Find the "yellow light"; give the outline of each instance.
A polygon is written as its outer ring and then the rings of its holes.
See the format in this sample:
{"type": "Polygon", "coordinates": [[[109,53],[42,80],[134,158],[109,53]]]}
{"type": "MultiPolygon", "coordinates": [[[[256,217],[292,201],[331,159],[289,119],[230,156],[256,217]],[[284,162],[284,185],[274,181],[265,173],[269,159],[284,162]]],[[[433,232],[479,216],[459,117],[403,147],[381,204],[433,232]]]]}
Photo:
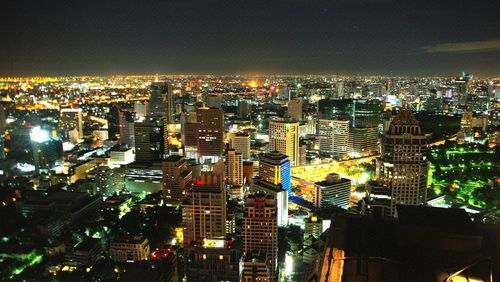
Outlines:
{"type": "Polygon", "coordinates": [[[253,88],[257,87],[257,82],[255,81],[251,81],[251,83],[250,81],[248,85],[253,88]]]}

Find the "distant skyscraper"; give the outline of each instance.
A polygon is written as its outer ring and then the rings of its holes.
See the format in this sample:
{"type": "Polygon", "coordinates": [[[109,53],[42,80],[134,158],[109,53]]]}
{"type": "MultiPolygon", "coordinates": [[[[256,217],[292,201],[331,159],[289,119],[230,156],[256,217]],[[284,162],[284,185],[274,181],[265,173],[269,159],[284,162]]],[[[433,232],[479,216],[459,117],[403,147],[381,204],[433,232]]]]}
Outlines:
{"type": "Polygon", "coordinates": [[[291,118],[296,120],[298,121],[302,121],[303,117],[303,100],[301,99],[295,99],[288,102],[288,114],[291,118]]]}
{"type": "Polygon", "coordinates": [[[119,109],[119,143],[123,145],[127,145],[127,147],[132,148],[136,147],[135,146],[135,136],[134,132],[135,126],[134,128],[135,112],[134,112],[119,109]]]}
{"type": "Polygon", "coordinates": [[[239,100],[238,101],[238,107],[237,112],[239,120],[240,119],[248,119],[250,116],[252,110],[252,106],[249,100],[241,99],[239,100]]]}
{"type": "Polygon", "coordinates": [[[0,137],[4,136],[6,132],[7,129],[6,116],[5,110],[3,105],[0,104],[0,137]]]}
{"type": "Polygon", "coordinates": [[[186,191],[188,187],[192,180],[192,172],[187,169],[187,162],[182,156],[176,155],[169,155],[163,162],[163,195],[168,199],[177,200],[183,200],[186,196],[186,191]]]}
{"type": "Polygon", "coordinates": [[[388,191],[390,198],[388,203],[383,212],[389,215],[395,215],[396,204],[417,205],[426,204],[426,196],[429,164],[426,159],[426,155],[428,146],[428,138],[423,133],[419,123],[411,111],[406,109],[402,109],[391,122],[388,131],[384,133],[382,141],[382,150],[381,157],[377,162],[377,180],[388,191]]]}
{"type": "Polygon", "coordinates": [[[379,146],[379,134],[378,127],[374,127],[356,128],[349,128],[349,154],[353,157],[367,156],[375,154],[380,151],[379,146]]]}
{"type": "Polygon", "coordinates": [[[197,147],[200,160],[202,163],[206,160],[210,160],[213,162],[217,161],[224,153],[224,112],[222,109],[208,108],[203,107],[196,110],[198,126],[197,147]]]}
{"type": "Polygon", "coordinates": [[[134,126],[135,142],[136,162],[140,164],[146,164],[150,165],[154,162],[158,162],[163,159],[165,152],[165,147],[164,124],[162,118],[150,117],[146,117],[142,122],[135,122],[134,126]]]}
{"type": "Polygon", "coordinates": [[[149,102],[139,101],[135,103],[134,104],[134,111],[136,114],[135,118],[136,117],[138,119],[142,118],[148,115],[149,115],[149,102]]]}
{"type": "Polygon", "coordinates": [[[334,156],[342,158],[347,156],[349,148],[349,121],[335,120],[319,120],[317,124],[317,134],[319,142],[319,147],[320,151],[330,154],[334,156]]]}
{"type": "Polygon", "coordinates": [[[38,174],[41,172],[48,172],[58,161],[62,161],[63,154],[62,141],[52,136],[50,130],[43,129],[38,126],[33,128],[32,128],[30,133],[33,156],[34,163],[35,167],[35,173],[38,174]]]}
{"type": "Polygon", "coordinates": [[[78,133],[78,137],[79,139],[83,139],[83,120],[82,109],[81,109],[64,108],[60,110],[61,115],[60,118],[60,128],[66,131],[69,131],[73,129],[76,129],[78,133]]]}
{"type": "Polygon", "coordinates": [[[316,182],[315,185],[314,203],[316,207],[321,208],[336,206],[345,209],[347,209],[349,206],[351,191],[351,182],[349,179],[341,178],[338,174],[332,173],[327,175],[326,180],[320,182],[316,182]]]}
{"type": "Polygon", "coordinates": [[[250,157],[250,137],[248,134],[242,133],[231,133],[230,142],[230,147],[231,149],[235,149],[237,153],[241,153],[244,159],[246,159],[250,157]]]}
{"type": "Polygon", "coordinates": [[[274,120],[269,122],[269,152],[277,151],[288,156],[293,167],[294,166],[298,165],[299,157],[299,123],[287,120],[274,120]]]}
{"type": "Polygon", "coordinates": [[[455,81],[456,92],[453,99],[456,104],[460,105],[465,105],[467,101],[467,97],[470,93],[472,80],[472,76],[466,73],[462,73],[462,76],[456,78],[455,81]]]}
{"type": "MultiPolygon", "coordinates": [[[[275,279],[277,272],[277,258],[278,244],[276,200],[271,196],[261,193],[256,193],[248,196],[245,201],[245,207],[243,223],[243,252],[244,256],[243,261],[245,261],[245,257],[250,255],[256,251],[261,253],[267,267],[268,279],[275,279]]],[[[248,272],[243,265],[243,272],[248,272]]],[[[243,280],[247,282],[252,280],[243,280]]]]}
{"type": "Polygon", "coordinates": [[[192,185],[187,192],[187,198],[182,206],[184,233],[184,241],[187,245],[194,240],[201,240],[205,238],[212,239],[224,239],[226,235],[226,192],[224,188],[224,183],[223,176],[210,172],[197,177],[193,181],[192,185]]]}
{"type": "Polygon", "coordinates": [[[336,86],[337,90],[337,98],[343,98],[345,94],[344,93],[344,83],[343,81],[339,81],[336,86]]]}
{"type": "Polygon", "coordinates": [[[237,186],[243,186],[243,158],[241,153],[237,153],[234,149],[228,149],[226,156],[226,170],[227,184],[237,186]]]}
{"type": "Polygon", "coordinates": [[[151,94],[149,104],[150,115],[155,116],[161,116],[166,118],[166,123],[170,123],[173,122],[173,116],[175,113],[173,86],[171,84],[164,82],[153,82],[151,85],[151,94]]]}

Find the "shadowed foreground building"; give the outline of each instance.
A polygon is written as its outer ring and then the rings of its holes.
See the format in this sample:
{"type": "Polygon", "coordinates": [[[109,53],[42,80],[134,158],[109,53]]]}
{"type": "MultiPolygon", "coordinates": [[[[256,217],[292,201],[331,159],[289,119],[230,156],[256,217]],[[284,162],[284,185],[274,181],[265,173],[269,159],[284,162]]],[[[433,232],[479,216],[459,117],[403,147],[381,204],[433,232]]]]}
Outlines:
{"type": "Polygon", "coordinates": [[[500,245],[498,241],[500,230],[499,225],[475,225],[464,210],[451,208],[447,209],[418,206],[397,206],[398,219],[366,216],[341,212],[333,215],[332,222],[327,234],[325,253],[315,259],[315,270],[305,275],[301,281],[319,281],[323,282],[348,281],[463,281],[494,281],[492,277],[498,277],[500,245]]]}

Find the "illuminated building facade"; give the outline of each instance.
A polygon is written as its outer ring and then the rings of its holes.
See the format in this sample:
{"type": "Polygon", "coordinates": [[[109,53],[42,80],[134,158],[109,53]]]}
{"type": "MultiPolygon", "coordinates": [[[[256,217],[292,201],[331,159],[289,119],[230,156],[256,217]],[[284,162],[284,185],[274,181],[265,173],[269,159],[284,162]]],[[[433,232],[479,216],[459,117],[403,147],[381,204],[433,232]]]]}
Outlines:
{"type": "Polygon", "coordinates": [[[264,193],[256,193],[247,196],[245,203],[245,207],[243,223],[243,273],[248,273],[247,269],[250,265],[245,266],[247,259],[256,251],[261,253],[262,257],[261,261],[264,261],[267,268],[268,279],[276,279],[277,269],[278,236],[277,231],[277,203],[275,198],[264,193]]]}
{"type": "Polygon", "coordinates": [[[274,152],[260,154],[259,159],[259,180],[276,185],[280,185],[284,189],[291,195],[291,169],[290,162],[287,156],[277,151],[272,151],[274,152]]]}
{"type": "Polygon", "coordinates": [[[214,164],[223,155],[224,151],[224,112],[222,109],[214,108],[198,108],[196,112],[198,125],[197,147],[197,151],[199,155],[200,162],[210,161],[214,164]]]}
{"type": "Polygon", "coordinates": [[[190,184],[192,180],[192,172],[187,169],[187,162],[182,156],[176,155],[169,155],[163,162],[163,178],[162,185],[163,195],[168,199],[177,200],[183,200],[186,196],[186,191],[190,184]]]}
{"type": "Polygon", "coordinates": [[[323,231],[323,223],[322,219],[317,217],[317,216],[312,214],[308,216],[308,217],[304,219],[303,254],[303,261],[306,263],[311,263],[316,257],[319,253],[313,245],[314,242],[319,239],[323,231]]]}
{"type": "Polygon", "coordinates": [[[299,123],[288,120],[274,120],[269,122],[269,152],[277,151],[288,156],[290,160],[291,165],[294,166],[298,165],[299,157],[299,123]]]}
{"type": "Polygon", "coordinates": [[[339,174],[332,173],[328,174],[325,180],[320,182],[316,182],[315,184],[314,205],[319,208],[323,208],[335,206],[345,209],[347,209],[349,206],[351,191],[351,182],[349,179],[341,178],[339,174]]]}
{"type": "Polygon", "coordinates": [[[319,140],[319,147],[320,151],[331,155],[339,158],[343,158],[347,156],[349,152],[349,121],[335,120],[319,120],[317,124],[317,136],[319,140]]]}
{"type": "Polygon", "coordinates": [[[140,236],[127,236],[119,237],[110,242],[109,252],[112,259],[117,262],[134,262],[141,261],[146,259],[150,253],[150,247],[148,239],[142,235],[140,236]]]}
{"type": "Polygon", "coordinates": [[[224,188],[224,184],[223,177],[211,172],[205,173],[194,179],[192,185],[187,192],[187,199],[183,202],[182,217],[184,236],[184,244],[203,239],[220,239],[226,237],[226,192],[224,188]]]}
{"type": "Polygon", "coordinates": [[[231,133],[230,142],[230,147],[231,149],[235,149],[237,153],[241,153],[244,160],[250,157],[250,146],[251,144],[249,135],[244,133],[231,133]]]}
{"type": "Polygon", "coordinates": [[[426,203],[428,174],[429,164],[426,157],[428,146],[428,137],[423,133],[419,123],[411,111],[407,109],[402,109],[394,118],[390,124],[388,131],[384,133],[382,141],[382,152],[381,157],[377,162],[377,179],[380,184],[389,191],[390,197],[388,205],[384,208],[383,213],[391,216],[395,216],[395,209],[397,204],[415,205],[421,205],[426,203]]]}
{"type": "Polygon", "coordinates": [[[243,158],[241,153],[237,153],[235,149],[230,149],[227,151],[225,164],[226,166],[226,170],[227,184],[235,186],[242,186],[244,182],[243,177],[243,158]]]}

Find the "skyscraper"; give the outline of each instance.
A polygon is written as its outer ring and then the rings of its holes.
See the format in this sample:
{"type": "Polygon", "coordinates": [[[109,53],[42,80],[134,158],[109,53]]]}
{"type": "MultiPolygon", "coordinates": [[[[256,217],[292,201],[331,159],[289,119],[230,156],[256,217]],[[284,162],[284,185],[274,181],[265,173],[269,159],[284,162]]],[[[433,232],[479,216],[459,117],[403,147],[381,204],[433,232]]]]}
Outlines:
{"type": "Polygon", "coordinates": [[[140,164],[146,164],[150,165],[151,163],[158,162],[164,157],[165,151],[165,140],[163,119],[155,117],[146,117],[143,121],[135,122],[134,126],[136,162],[140,164]]]}
{"type": "Polygon", "coordinates": [[[395,215],[396,204],[417,205],[426,204],[426,194],[429,164],[426,158],[428,143],[428,137],[423,133],[419,123],[411,111],[407,109],[402,109],[394,118],[390,124],[388,131],[384,133],[382,141],[382,150],[381,157],[377,162],[377,180],[382,186],[388,190],[390,198],[388,204],[384,209],[383,213],[389,215],[395,215]]]}
{"type": "Polygon", "coordinates": [[[276,151],[273,152],[265,153],[260,155],[259,162],[259,179],[266,182],[271,183],[275,185],[280,185],[291,195],[291,171],[290,162],[287,156],[276,151]]]}
{"type": "Polygon", "coordinates": [[[62,162],[63,152],[62,143],[60,139],[54,138],[51,134],[48,129],[43,129],[38,126],[31,129],[30,136],[32,148],[34,164],[35,166],[35,173],[38,174],[43,171],[44,172],[48,172],[58,161],[62,162]]]}
{"type": "Polygon", "coordinates": [[[177,201],[182,200],[186,197],[186,191],[188,187],[192,180],[192,172],[187,169],[187,162],[182,156],[176,155],[169,155],[163,162],[163,182],[162,188],[164,197],[177,201]]]}
{"type": "MultiPolygon", "coordinates": [[[[271,196],[264,193],[256,193],[248,196],[245,201],[245,207],[243,223],[243,273],[250,273],[246,275],[251,275],[251,271],[245,271],[245,268],[252,267],[250,261],[244,258],[257,251],[262,254],[262,258],[267,266],[268,279],[275,279],[277,271],[277,257],[278,245],[276,200],[271,196]],[[244,264],[248,261],[248,266],[244,264]]],[[[243,279],[243,281],[252,281],[243,279]]]]}
{"type": "Polygon", "coordinates": [[[198,132],[197,146],[200,162],[203,163],[207,160],[215,162],[223,155],[224,151],[224,112],[222,109],[201,107],[197,109],[196,114],[197,114],[198,132]]]}
{"type": "Polygon", "coordinates": [[[244,159],[246,159],[250,157],[250,137],[248,134],[244,133],[231,133],[230,142],[230,147],[231,149],[235,149],[237,153],[241,153],[244,159]]]}
{"type": "Polygon", "coordinates": [[[125,145],[130,148],[134,148],[135,147],[134,124],[135,116],[135,112],[120,109],[119,112],[119,142],[120,144],[125,145]]]}
{"type": "Polygon", "coordinates": [[[136,117],[138,119],[142,118],[148,115],[149,115],[150,110],[149,109],[149,103],[147,102],[139,101],[134,103],[134,111],[136,114],[135,118],[136,117]]]}
{"type": "Polygon", "coordinates": [[[78,133],[78,137],[79,139],[83,139],[83,120],[82,109],[64,108],[60,110],[61,117],[60,115],[60,128],[66,131],[69,131],[73,129],[76,129],[78,133]]]}
{"type": "Polygon", "coordinates": [[[226,156],[226,170],[227,184],[237,186],[243,186],[243,161],[242,154],[237,152],[233,149],[228,149],[226,156]]]}
{"type": "Polygon", "coordinates": [[[314,259],[319,253],[313,245],[314,242],[319,239],[323,231],[323,226],[321,218],[314,214],[310,214],[307,218],[304,219],[303,254],[303,261],[306,263],[311,263],[314,259]]]}
{"type": "Polygon", "coordinates": [[[472,81],[472,76],[466,73],[462,73],[462,75],[461,76],[456,78],[455,80],[455,84],[456,90],[454,94],[455,94],[453,98],[454,102],[459,105],[465,105],[467,101],[467,96],[469,95],[472,81]]]}
{"type": "Polygon", "coordinates": [[[349,149],[349,121],[335,120],[319,120],[317,124],[317,134],[319,142],[319,147],[320,151],[330,154],[336,157],[342,158],[348,155],[349,149]]]}
{"type": "Polygon", "coordinates": [[[193,181],[192,185],[187,192],[187,199],[183,202],[182,218],[184,233],[184,241],[187,245],[194,240],[200,240],[205,238],[212,239],[223,239],[226,235],[226,192],[224,188],[224,183],[223,176],[210,172],[197,177],[193,181]]]}
{"type": "Polygon", "coordinates": [[[289,157],[291,165],[294,166],[298,165],[299,155],[299,124],[296,122],[284,119],[286,120],[276,120],[270,121],[269,126],[269,152],[277,151],[289,157]]]}
{"type": "Polygon", "coordinates": [[[149,104],[149,114],[153,116],[161,116],[166,118],[166,123],[170,123],[173,122],[173,116],[175,113],[174,106],[174,99],[173,86],[166,82],[153,82],[151,85],[151,94],[149,104]]]}
{"type": "Polygon", "coordinates": [[[302,121],[303,117],[303,100],[301,99],[294,99],[288,102],[288,109],[287,111],[289,116],[294,119],[298,121],[302,121]]]}

